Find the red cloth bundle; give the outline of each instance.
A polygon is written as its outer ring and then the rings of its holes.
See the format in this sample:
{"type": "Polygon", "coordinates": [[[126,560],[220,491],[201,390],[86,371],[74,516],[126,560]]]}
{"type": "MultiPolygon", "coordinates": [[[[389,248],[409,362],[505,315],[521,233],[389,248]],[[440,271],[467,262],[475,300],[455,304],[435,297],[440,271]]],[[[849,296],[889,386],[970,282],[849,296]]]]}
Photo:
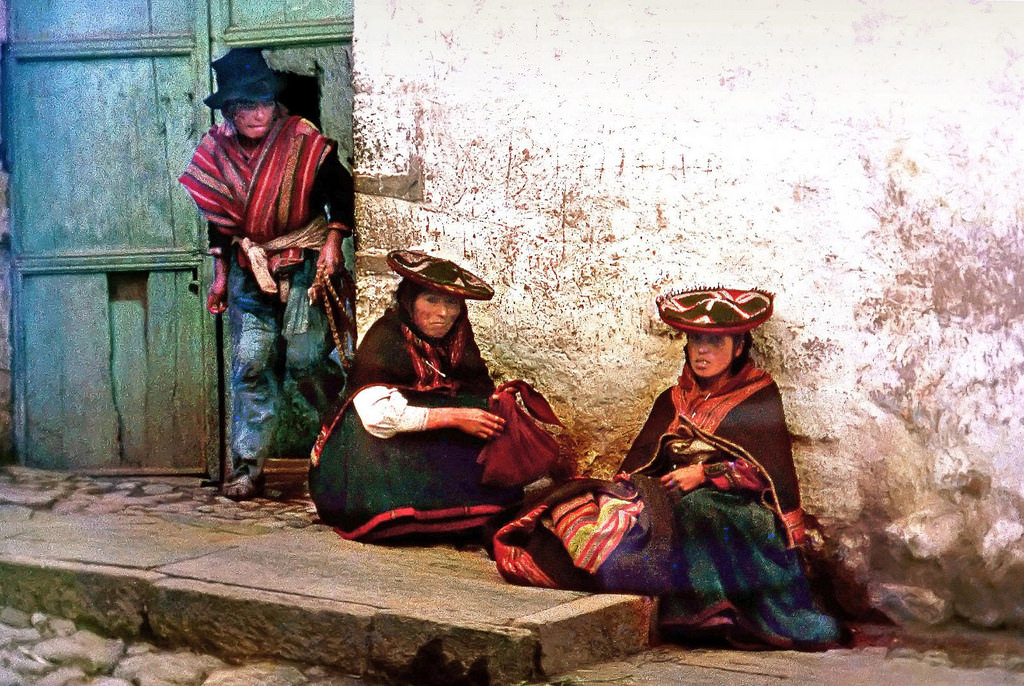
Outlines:
{"type": "Polygon", "coordinates": [[[487,444],[478,456],[477,462],[485,466],[480,482],[486,485],[509,487],[524,485],[548,474],[559,461],[559,448],[557,442],[537,422],[563,426],[544,397],[528,383],[522,380],[511,380],[499,386],[492,395],[489,402],[489,411],[506,419],[503,432],[487,444]],[[518,395],[529,414],[517,402],[518,395]]]}

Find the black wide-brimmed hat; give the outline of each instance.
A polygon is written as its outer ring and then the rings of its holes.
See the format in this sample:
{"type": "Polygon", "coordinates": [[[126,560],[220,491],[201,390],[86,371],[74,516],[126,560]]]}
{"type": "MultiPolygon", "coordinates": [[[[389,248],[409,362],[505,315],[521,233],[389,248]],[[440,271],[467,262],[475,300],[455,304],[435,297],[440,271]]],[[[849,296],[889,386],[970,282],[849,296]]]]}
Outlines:
{"type": "Polygon", "coordinates": [[[670,326],[688,333],[705,333],[725,335],[741,334],[758,326],[771,317],[773,310],[773,294],[757,289],[752,290],[701,287],[664,294],[656,298],[660,317],[670,326]]]}
{"type": "Polygon", "coordinates": [[[221,109],[227,102],[240,100],[251,101],[265,101],[275,99],[282,86],[281,79],[270,69],[259,48],[233,48],[225,55],[210,64],[216,73],[218,90],[205,99],[204,103],[212,109],[221,109]]]}
{"type": "Polygon", "coordinates": [[[390,268],[400,275],[422,286],[468,299],[481,300],[490,300],[494,294],[494,289],[480,278],[451,261],[414,250],[395,250],[388,254],[386,260],[390,268]]]}

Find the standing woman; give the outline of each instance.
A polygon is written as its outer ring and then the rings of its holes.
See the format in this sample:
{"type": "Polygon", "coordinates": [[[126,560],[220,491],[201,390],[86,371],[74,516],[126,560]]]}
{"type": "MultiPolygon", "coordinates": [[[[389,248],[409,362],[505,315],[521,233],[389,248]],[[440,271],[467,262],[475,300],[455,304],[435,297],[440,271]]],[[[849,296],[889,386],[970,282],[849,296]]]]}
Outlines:
{"type": "Polygon", "coordinates": [[[447,534],[477,529],[521,498],[522,489],[482,486],[483,466],[476,461],[484,445],[503,431],[504,419],[485,410],[495,387],[475,341],[465,300],[489,300],[494,290],[479,278],[450,261],[407,249],[389,253],[388,265],[402,277],[392,305],[369,329],[357,349],[350,376],[348,399],[335,418],[324,427],[313,451],[309,477],[310,493],[322,521],[334,526],[344,538],[371,541],[421,534],[447,534]]]}
{"type": "Polygon", "coordinates": [[[354,230],[353,180],[338,158],[336,143],[322,135],[308,120],[287,115],[276,99],[282,85],[257,48],[235,48],[211,64],[217,75],[218,90],[203,101],[212,109],[221,109],[225,119],[205,133],[180,179],[208,223],[210,249],[216,271],[207,295],[207,308],[214,316],[227,312],[231,337],[231,418],[228,472],[220,491],[230,499],[245,500],[261,494],[264,462],[269,457],[281,400],[282,381],[278,366],[279,348],[284,350],[284,365],[304,396],[319,413],[325,412],[344,384],[343,370],[330,358],[334,346],[325,310],[311,304],[310,288],[331,278],[345,299],[334,315],[343,322],[348,339],[354,344],[354,287],[343,264],[341,241],[354,230]]]}
{"type": "Polygon", "coordinates": [[[495,535],[495,557],[501,574],[514,583],[660,596],[659,627],[664,638],[680,640],[722,638],[739,647],[823,649],[839,642],[839,624],[815,606],[797,549],[806,542],[807,533],[779,390],[769,374],[750,362],[751,330],[771,317],[773,300],[768,292],[719,289],[685,291],[658,298],[662,320],[687,334],[684,367],[677,383],[659,396],[614,480],[576,479],[553,489],[495,535]]]}

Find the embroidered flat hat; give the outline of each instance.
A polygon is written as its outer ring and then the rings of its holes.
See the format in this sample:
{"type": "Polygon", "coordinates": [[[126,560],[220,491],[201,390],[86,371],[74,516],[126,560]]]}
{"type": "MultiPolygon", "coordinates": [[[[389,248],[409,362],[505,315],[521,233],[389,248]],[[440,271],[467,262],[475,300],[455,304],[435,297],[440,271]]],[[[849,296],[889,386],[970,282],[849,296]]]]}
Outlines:
{"type": "Polygon", "coordinates": [[[203,100],[212,109],[219,109],[229,102],[238,100],[255,101],[273,100],[280,91],[282,86],[281,79],[272,71],[258,48],[233,48],[225,55],[210,64],[216,73],[218,90],[203,100]]]}
{"type": "Polygon", "coordinates": [[[425,287],[459,296],[466,299],[489,300],[495,295],[493,288],[477,276],[448,260],[412,250],[396,250],[389,253],[386,260],[390,268],[400,275],[425,287]]]}
{"type": "Polygon", "coordinates": [[[657,297],[657,306],[661,317],[668,325],[685,332],[728,335],[743,333],[756,327],[768,319],[773,311],[773,295],[765,291],[702,287],[668,293],[657,297]]]}

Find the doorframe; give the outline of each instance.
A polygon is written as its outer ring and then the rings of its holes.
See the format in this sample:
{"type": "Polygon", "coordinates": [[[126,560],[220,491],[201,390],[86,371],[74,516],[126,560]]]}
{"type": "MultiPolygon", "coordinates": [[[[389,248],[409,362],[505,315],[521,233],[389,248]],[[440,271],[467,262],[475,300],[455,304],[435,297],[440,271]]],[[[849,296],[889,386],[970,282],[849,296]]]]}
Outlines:
{"type": "MultiPolygon", "coordinates": [[[[18,163],[12,158],[14,137],[10,120],[12,116],[10,90],[21,64],[51,61],[55,62],[85,59],[188,57],[196,105],[192,109],[196,143],[215,118],[202,102],[202,94],[209,92],[215,81],[209,64],[215,54],[232,47],[255,46],[270,48],[322,47],[328,45],[352,46],[354,25],[353,0],[339,0],[322,6],[335,14],[332,18],[247,26],[232,24],[232,0],[206,0],[195,4],[195,14],[185,31],[119,36],[100,35],[58,39],[19,38],[9,25],[3,57],[4,110],[3,117],[4,147],[12,168],[18,163]]],[[[23,462],[27,443],[27,380],[26,321],[24,294],[25,278],[46,275],[104,273],[123,271],[191,270],[195,283],[207,284],[212,276],[212,264],[206,253],[205,224],[195,217],[196,242],[188,247],[140,251],[73,251],[55,255],[23,252],[25,227],[17,227],[15,207],[23,191],[11,184],[9,191],[11,211],[11,254],[10,273],[11,303],[12,426],[15,452],[23,462]]],[[[221,408],[210,427],[216,434],[218,465],[207,459],[206,473],[215,479],[225,459],[229,408],[222,407],[227,395],[224,390],[225,328],[219,320],[213,325],[203,328],[204,347],[217,356],[208,372],[217,375],[209,379],[215,408],[221,408]]]]}
{"type": "MultiPolygon", "coordinates": [[[[351,55],[354,26],[354,0],[333,0],[333,10],[344,15],[328,19],[291,22],[276,21],[257,26],[246,26],[233,23],[232,5],[236,0],[209,0],[210,26],[209,52],[211,60],[232,48],[253,47],[271,50],[286,48],[312,48],[334,46],[347,46],[351,55]]],[[[218,316],[216,341],[220,392],[218,401],[223,409],[221,416],[221,452],[219,470],[222,480],[227,468],[230,446],[230,386],[228,381],[231,365],[229,333],[226,318],[218,316]]],[[[268,479],[280,483],[304,481],[308,468],[305,463],[296,466],[296,459],[283,459],[272,456],[266,460],[264,471],[268,479]]],[[[211,67],[208,74],[210,89],[216,84],[211,67]]],[[[345,239],[353,253],[352,239],[345,239]]]]}
{"type": "Polygon", "coordinates": [[[348,10],[345,17],[337,17],[329,19],[292,22],[279,22],[257,26],[243,26],[232,23],[231,8],[233,0],[210,0],[210,25],[214,36],[213,47],[277,47],[339,43],[351,43],[353,37],[354,21],[353,2],[343,0],[336,3],[340,11],[348,10]]]}

